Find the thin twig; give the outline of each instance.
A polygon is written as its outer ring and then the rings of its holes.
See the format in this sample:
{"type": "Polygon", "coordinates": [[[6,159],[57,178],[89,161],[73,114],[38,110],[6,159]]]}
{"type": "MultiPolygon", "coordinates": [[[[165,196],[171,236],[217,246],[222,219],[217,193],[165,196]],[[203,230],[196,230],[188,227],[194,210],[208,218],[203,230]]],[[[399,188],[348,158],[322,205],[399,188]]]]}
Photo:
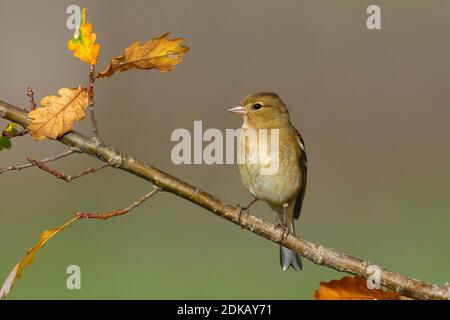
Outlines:
{"type": "Polygon", "coordinates": [[[58,171],[50,168],[42,162],[31,157],[27,157],[27,160],[32,164],[42,170],[54,176],[59,179],[66,181],[68,183],[72,182],[72,181],[85,175],[90,173],[94,173],[108,166],[112,166],[110,162],[103,162],[99,165],[98,166],[87,169],[84,170],[74,175],[68,175],[58,171]]]}
{"type": "MultiPolygon", "coordinates": [[[[2,136],[6,137],[11,139],[11,138],[23,136],[29,133],[29,131],[28,129],[24,127],[25,128],[20,131],[16,131],[8,132],[5,130],[2,132],[2,136]]],[[[28,86],[27,89],[27,96],[29,97],[30,101],[30,111],[35,110],[36,106],[34,99],[34,93],[30,86],[28,86]]],[[[1,174],[1,170],[0,172],[1,174]]]]}
{"type": "Polygon", "coordinates": [[[99,219],[106,220],[110,218],[126,214],[133,210],[133,209],[137,207],[157,193],[161,191],[158,187],[154,187],[154,189],[144,195],[128,206],[122,209],[114,210],[109,212],[103,213],[88,213],[80,211],[75,213],[75,216],[82,218],[93,219],[99,219]]]}
{"type": "Polygon", "coordinates": [[[34,98],[34,93],[31,87],[29,85],[27,88],[27,96],[29,97],[30,101],[30,111],[32,111],[36,109],[36,104],[34,98]]]}
{"type": "Polygon", "coordinates": [[[94,100],[94,95],[95,73],[95,65],[91,64],[89,74],[88,73],[89,79],[88,99],[90,114],[91,120],[93,127],[93,138],[95,142],[99,144],[103,144],[103,142],[99,134],[94,108],[95,103],[94,100]]]}
{"type": "MultiPolygon", "coordinates": [[[[58,155],[39,160],[40,163],[45,163],[55,161],[70,155],[74,153],[79,152],[76,148],[72,148],[58,155]]],[[[3,168],[0,169],[0,174],[1,174],[8,171],[16,170],[18,171],[35,166],[35,164],[31,163],[15,166],[10,166],[3,168]]]]}
{"type": "MultiPolygon", "coordinates": [[[[58,140],[66,145],[79,148],[81,152],[88,154],[103,161],[108,161],[112,159],[121,159],[117,167],[152,183],[165,191],[172,193],[189,201],[209,211],[222,218],[241,226],[254,233],[273,242],[279,242],[283,234],[283,230],[250,214],[239,218],[240,208],[226,203],[218,198],[156,168],[147,163],[138,160],[112,147],[97,144],[76,131],[72,131],[66,134],[58,140]]],[[[283,246],[299,253],[313,263],[337,270],[368,278],[372,273],[370,266],[375,264],[370,262],[306,240],[293,234],[288,234],[283,241],[283,246]]],[[[379,266],[381,284],[409,297],[417,299],[450,299],[450,289],[448,284],[440,286],[413,279],[379,266]]],[[[30,122],[25,111],[0,100],[0,116],[24,126],[30,122]]]]}
{"type": "Polygon", "coordinates": [[[2,136],[4,136],[8,138],[12,138],[16,137],[23,136],[29,133],[29,131],[28,129],[24,129],[20,131],[16,131],[8,132],[5,130],[2,132],[2,136]]]}

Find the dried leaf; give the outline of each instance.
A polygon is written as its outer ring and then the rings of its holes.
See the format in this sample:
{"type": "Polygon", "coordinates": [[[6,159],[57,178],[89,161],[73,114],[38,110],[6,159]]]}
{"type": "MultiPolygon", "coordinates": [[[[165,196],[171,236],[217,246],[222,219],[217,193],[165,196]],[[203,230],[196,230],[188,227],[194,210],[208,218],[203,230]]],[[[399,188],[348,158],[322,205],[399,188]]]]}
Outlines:
{"type": "Polygon", "coordinates": [[[28,128],[31,132],[32,137],[37,141],[43,140],[46,137],[54,139],[71,130],[75,121],[79,121],[83,119],[85,115],[84,111],[88,105],[88,93],[86,89],[80,87],[75,89],[63,88],[58,90],[59,96],[48,96],[42,99],[40,103],[40,107],[30,112],[27,116],[33,120],[28,126],[28,128]]]}
{"type": "Polygon", "coordinates": [[[15,266],[6,279],[2,286],[0,290],[0,299],[4,298],[8,295],[16,280],[20,278],[22,274],[24,268],[32,263],[35,255],[37,251],[43,247],[46,243],[49,240],[65,228],[80,218],[77,216],[68,221],[64,224],[56,228],[50,230],[46,230],[41,233],[39,241],[35,246],[28,250],[24,258],[15,266]]]}
{"type": "Polygon", "coordinates": [[[159,38],[150,40],[143,44],[137,41],[127,48],[125,50],[124,54],[112,59],[107,69],[97,75],[98,78],[107,77],[117,73],[132,69],[141,69],[145,70],[152,69],[157,69],[163,72],[171,71],[175,66],[181,63],[183,55],[190,49],[180,44],[185,40],[183,38],[179,38],[171,40],[168,39],[169,32],[159,38]]]}
{"type": "Polygon", "coordinates": [[[369,289],[367,286],[367,279],[360,277],[356,277],[346,276],[339,280],[333,280],[329,282],[320,282],[320,288],[315,291],[314,295],[317,300],[400,300],[400,294],[390,291],[386,291],[379,289],[369,289]]]}
{"type": "Polygon", "coordinates": [[[79,28],[75,32],[74,37],[68,42],[67,46],[69,50],[73,51],[73,55],[75,56],[84,62],[94,65],[96,64],[100,48],[100,44],[95,44],[96,34],[91,32],[93,27],[91,23],[86,22],[86,14],[87,8],[83,8],[82,15],[79,28]]]}

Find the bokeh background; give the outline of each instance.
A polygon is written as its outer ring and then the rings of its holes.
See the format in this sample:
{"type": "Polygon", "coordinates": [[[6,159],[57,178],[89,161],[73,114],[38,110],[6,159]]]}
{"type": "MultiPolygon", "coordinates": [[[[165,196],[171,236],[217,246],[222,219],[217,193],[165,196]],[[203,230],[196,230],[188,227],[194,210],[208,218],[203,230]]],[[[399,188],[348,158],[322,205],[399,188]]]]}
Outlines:
{"type": "MultiPolygon", "coordinates": [[[[173,165],[170,159],[172,131],[177,128],[193,129],[193,120],[202,120],[205,128],[238,128],[242,122],[225,111],[249,93],[265,90],[278,92],[290,109],[293,122],[303,135],[308,149],[309,165],[308,187],[303,212],[296,229],[302,237],[371,261],[412,277],[440,284],[450,281],[450,106],[449,74],[450,38],[450,1],[214,1],[36,1],[0,0],[0,99],[19,106],[27,106],[26,87],[31,84],[38,100],[62,87],[71,87],[86,83],[87,66],[72,56],[65,46],[72,33],[65,27],[67,5],[88,6],[88,21],[92,21],[101,47],[98,70],[135,40],[144,41],[170,31],[173,37],[184,37],[191,49],[180,66],[166,75],[155,71],[132,71],[96,82],[96,109],[100,132],[106,142],[216,195],[231,203],[246,203],[251,199],[234,165],[173,165]],[[367,5],[378,4],[382,10],[382,31],[369,31],[366,27],[367,5]]],[[[106,221],[79,221],[49,242],[13,289],[10,299],[99,299],[202,298],[311,299],[319,283],[345,275],[305,261],[303,273],[280,271],[277,246],[171,194],[161,194],[128,215],[106,221]],[[66,290],[66,267],[76,263],[82,270],[81,290],[66,290]]],[[[43,230],[63,224],[76,210],[101,211],[123,207],[152,187],[146,181],[110,168],[67,185],[36,169],[0,175],[0,277],[2,281],[43,230]]],[[[14,139],[12,150],[0,152],[0,167],[27,162],[24,156],[45,157],[65,150],[63,145],[49,141],[35,143],[28,137],[14,139]]],[[[86,155],[78,155],[51,165],[70,174],[98,163],[86,155]]],[[[272,222],[268,207],[260,203],[251,212],[272,222]]],[[[75,129],[90,133],[90,121],[83,121],[75,129]]]]}

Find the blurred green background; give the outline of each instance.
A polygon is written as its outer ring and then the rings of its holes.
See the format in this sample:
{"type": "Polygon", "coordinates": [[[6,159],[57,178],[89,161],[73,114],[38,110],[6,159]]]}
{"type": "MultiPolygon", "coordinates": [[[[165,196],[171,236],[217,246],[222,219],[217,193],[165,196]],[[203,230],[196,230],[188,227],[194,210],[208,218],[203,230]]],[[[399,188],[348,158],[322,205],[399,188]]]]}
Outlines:
{"type": "MultiPolygon", "coordinates": [[[[96,86],[96,108],[100,131],[105,141],[229,202],[245,204],[251,199],[234,165],[172,165],[170,158],[172,131],[177,128],[193,129],[193,120],[203,120],[203,128],[238,128],[242,122],[225,111],[249,93],[265,90],[278,92],[290,109],[293,122],[303,135],[308,149],[309,171],[307,194],[297,233],[307,239],[368,260],[409,276],[440,284],[450,281],[450,106],[449,74],[450,40],[449,1],[139,1],[36,1],[0,0],[0,99],[21,106],[27,105],[26,87],[31,84],[38,100],[62,87],[71,87],[86,83],[87,65],[74,58],[65,46],[72,33],[65,27],[67,5],[88,6],[88,21],[92,21],[101,47],[98,70],[135,40],[144,41],[170,31],[173,37],[184,37],[191,50],[181,65],[167,75],[154,71],[132,71],[99,81],[96,86]],[[382,30],[370,31],[365,27],[367,5],[379,4],[382,11],[382,30]]],[[[129,214],[106,222],[81,220],[48,243],[13,289],[10,299],[93,299],[204,298],[311,299],[320,281],[328,281],[345,275],[307,262],[302,273],[280,271],[277,246],[171,194],[161,194],[129,214]],[[66,290],[66,266],[74,264],[81,267],[81,290],[66,290]]],[[[35,169],[0,175],[0,282],[36,241],[41,231],[63,224],[76,210],[103,211],[123,207],[150,189],[148,182],[111,168],[68,184],[35,169]]],[[[13,150],[0,152],[0,167],[24,163],[27,155],[40,158],[66,150],[58,143],[45,141],[38,144],[25,137],[13,140],[13,150]]],[[[78,155],[51,165],[70,174],[98,163],[86,155],[78,155]]],[[[251,212],[273,222],[269,208],[259,203],[251,212]]],[[[90,133],[89,120],[77,125],[77,130],[90,133]]]]}

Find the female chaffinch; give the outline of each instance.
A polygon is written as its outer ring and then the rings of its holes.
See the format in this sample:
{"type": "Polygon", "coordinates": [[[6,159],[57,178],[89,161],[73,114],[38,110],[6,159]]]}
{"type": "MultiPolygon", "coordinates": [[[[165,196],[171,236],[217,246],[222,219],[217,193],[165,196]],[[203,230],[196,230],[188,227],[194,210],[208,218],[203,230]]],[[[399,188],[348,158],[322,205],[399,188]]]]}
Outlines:
{"type": "MultiPolygon", "coordinates": [[[[303,200],[305,195],[307,176],[307,161],[305,145],[300,134],[291,123],[288,111],[284,103],[276,93],[262,92],[245,97],[241,102],[240,106],[228,109],[229,112],[242,115],[244,120],[242,131],[244,139],[243,143],[238,144],[238,159],[244,159],[238,165],[242,181],[246,188],[252,193],[255,198],[249,205],[242,209],[246,210],[258,200],[262,200],[270,206],[275,215],[278,225],[288,232],[295,234],[293,220],[299,218],[303,200]],[[245,137],[251,137],[250,130],[258,135],[262,128],[266,130],[267,139],[258,139],[258,144],[246,143],[245,137]],[[264,161],[251,161],[252,157],[248,154],[260,154],[262,143],[265,150],[277,151],[279,152],[268,152],[264,161]],[[270,174],[264,174],[263,169],[267,167],[267,160],[271,163],[276,162],[278,169],[270,174]],[[278,136],[278,148],[268,145],[271,137],[276,132],[278,136]],[[255,146],[260,150],[253,150],[255,146]]],[[[300,255],[280,245],[280,261],[283,272],[291,266],[299,272],[302,268],[300,255]]]]}

